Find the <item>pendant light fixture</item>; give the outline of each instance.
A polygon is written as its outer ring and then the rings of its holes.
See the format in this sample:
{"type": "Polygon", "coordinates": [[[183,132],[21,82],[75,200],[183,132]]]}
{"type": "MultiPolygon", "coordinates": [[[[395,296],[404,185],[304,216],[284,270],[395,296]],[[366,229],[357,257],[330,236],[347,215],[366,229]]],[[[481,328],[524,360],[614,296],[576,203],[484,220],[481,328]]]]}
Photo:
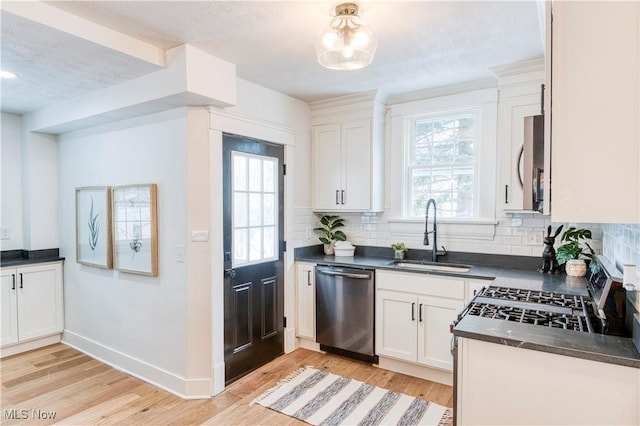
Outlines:
{"type": "Polygon", "coordinates": [[[377,39],[374,30],[363,21],[358,15],[359,7],[355,2],[339,3],[335,8],[335,15],[332,19],[328,28],[320,34],[316,42],[316,52],[319,63],[327,68],[337,70],[353,70],[363,68],[372,62],[377,46],[377,39]]]}

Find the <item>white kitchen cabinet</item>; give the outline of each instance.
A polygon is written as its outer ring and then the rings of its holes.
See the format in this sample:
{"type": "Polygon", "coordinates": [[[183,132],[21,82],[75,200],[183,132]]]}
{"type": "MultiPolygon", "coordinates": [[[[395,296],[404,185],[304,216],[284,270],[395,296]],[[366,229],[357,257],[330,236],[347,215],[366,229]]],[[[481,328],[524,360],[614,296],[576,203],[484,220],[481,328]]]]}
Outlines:
{"type": "Polygon", "coordinates": [[[371,189],[372,185],[371,174],[371,120],[364,119],[351,122],[327,124],[313,127],[314,188],[314,209],[321,211],[346,210],[371,210],[371,189]]]}
{"type": "Polygon", "coordinates": [[[315,265],[310,263],[303,263],[301,262],[296,264],[297,271],[296,290],[296,297],[297,307],[296,316],[297,320],[296,331],[296,336],[313,340],[315,341],[315,265]]]}
{"type": "Polygon", "coordinates": [[[457,404],[457,424],[466,425],[639,425],[640,419],[640,369],[560,355],[466,338],[458,337],[457,404]]]}
{"type": "Polygon", "coordinates": [[[376,275],[376,354],[396,359],[452,372],[453,366],[450,345],[451,340],[450,325],[464,306],[465,283],[464,279],[421,274],[377,270],[376,275]]]}
{"type": "Polygon", "coordinates": [[[1,272],[2,318],[2,327],[1,346],[6,346],[62,332],[63,328],[63,291],[62,262],[53,262],[12,268],[2,268],[1,272]]]}
{"type": "Polygon", "coordinates": [[[552,105],[551,144],[552,155],[551,174],[551,213],[553,222],[614,223],[640,223],[640,2],[561,2],[553,2],[551,100],[552,105]]]}
{"type": "Polygon", "coordinates": [[[313,209],[320,212],[347,211],[374,212],[383,211],[384,181],[384,106],[375,94],[365,94],[324,101],[312,104],[312,167],[313,209]]]}
{"type": "Polygon", "coordinates": [[[388,356],[393,358],[411,362],[417,362],[417,324],[415,316],[415,311],[417,303],[417,296],[413,294],[394,291],[376,290],[376,354],[380,356],[388,356]]]}
{"type": "Polygon", "coordinates": [[[544,81],[544,60],[529,61],[492,71],[498,76],[499,94],[498,139],[499,165],[499,205],[505,211],[522,211],[524,206],[523,201],[523,185],[521,178],[524,171],[522,161],[524,134],[524,117],[541,114],[542,85],[544,81]]]}
{"type": "Polygon", "coordinates": [[[466,284],[465,297],[465,305],[469,303],[476,293],[484,287],[490,286],[493,280],[485,280],[469,279],[466,284]]]}

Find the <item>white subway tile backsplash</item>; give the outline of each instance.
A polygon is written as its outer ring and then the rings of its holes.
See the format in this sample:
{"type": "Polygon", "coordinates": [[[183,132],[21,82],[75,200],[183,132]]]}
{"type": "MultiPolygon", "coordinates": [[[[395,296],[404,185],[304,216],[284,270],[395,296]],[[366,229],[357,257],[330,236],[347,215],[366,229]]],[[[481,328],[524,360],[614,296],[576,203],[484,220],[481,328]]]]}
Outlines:
{"type": "MultiPolygon", "coordinates": [[[[554,232],[560,224],[551,222],[550,217],[528,213],[517,213],[498,217],[493,238],[453,237],[442,234],[438,236],[438,244],[443,245],[450,251],[521,255],[540,257],[544,248],[543,244],[531,246],[524,243],[527,232],[540,232],[546,236],[548,225],[552,226],[554,232]]],[[[417,225],[412,228],[418,232],[398,232],[396,225],[391,233],[389,220],[384,213],[337,213],[345,219],[344,231],[351,242],[356,246],[361,245],[388,247],[395,242],[405,242],[409,248],[423,249],[423,225],[417,225]]],[[[306,229],[316,227],[321,214],[314,214],[310,208],[295,208],[294,231],[294,246],[299,247],[307,245],[319,244],[318,235],[314,232],[310,238],[306,238],[306,229]]],[[[573,226],[587,228],[592,231],[593,238],[590,244],[598,251],[608,252],[601,242],[604,230],[600,224],[565,224],[564,229],[573,226]]],[[[640,241],[640,229],[633,229],[632,236],[640,241]]],[[[556,247],[560,245],[560,235],[556,240],[556,247]]],[[[611,232],[622,232],[613,227],[611,232]]],[[[609,246],[609,251],[614,250],[609,246]]]]}
{"type": "MultiPolygon", "coordinates": [[[[640,224],[605,224],[602,228],[602,241],[603,253],[612,263],[620,265],[625,264],[633,264],[640,266],[640,224]]],[[[638,277],[640,277],[640,267],[636,269],[638,270],[638,277]]]]}

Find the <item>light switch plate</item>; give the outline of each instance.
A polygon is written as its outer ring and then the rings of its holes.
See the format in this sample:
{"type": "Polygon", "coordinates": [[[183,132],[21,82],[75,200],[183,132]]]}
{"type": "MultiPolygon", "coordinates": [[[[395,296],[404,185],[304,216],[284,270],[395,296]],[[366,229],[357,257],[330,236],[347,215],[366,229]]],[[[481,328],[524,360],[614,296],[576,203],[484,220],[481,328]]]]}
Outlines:
{"type": "Polygon", "coordinates": [[[176,261],[182,263],[185,261],[185,253],[184,246],[182,245],[177,245],[176,248],[176,261]]]}

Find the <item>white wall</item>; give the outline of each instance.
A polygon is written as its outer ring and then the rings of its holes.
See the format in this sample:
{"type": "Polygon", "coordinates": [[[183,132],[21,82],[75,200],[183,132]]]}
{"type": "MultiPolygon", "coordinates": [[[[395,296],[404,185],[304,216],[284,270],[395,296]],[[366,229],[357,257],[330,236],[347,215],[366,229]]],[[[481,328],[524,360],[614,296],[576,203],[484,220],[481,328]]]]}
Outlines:
{"type": "MultiPolygon", "coordinates": [[[[207,394],[210,386],[210,329],[209,324],[210,306],[201,299],[208,300],[208,265],[189,265],[208,258],[208,247],[203,249],[188,245],[189,200],[200,196],[197,181],[200,166],[195,162],[193,171],[188,168],[187,153],[198,156],[197,151],[207,150],[208,125],[206,110],[195,120],[185,107],[165,112],[65,134],[59,136],[59,180],[61,255],[65,257],[65,341],[111,363],[178,393],[207,394]],[[85,186],[119,185],[155,182],[158,186],[159,277],[148,277],[89,267],[75,263],[75,188],[85,186]],[[178,262],[175,249],[180,245],[187,248],[187,262],[178,262]],[[197,187],[189,189],[187,181],[197,187]],[[204,266],[204,275],[198,272],[204,266]],[[189,391],[190,383],[196,387],[189,391]],[[202,344],[201,351],[194,353],[202,344]]],[[[200,216],[195,215],[195,226],[200,226],[200,216]]],[[[205,182],[204,192],[209,192],[205,182]]]]}
{"type": "Polygon", "coordinates": [[[21,117],[16,115],[3,112],[1,116],[1,147],[0,151],[1,163],[1,206],[0,226],[8,230],[10,238],[0,241],[1,250],[14,250],[23,248],[22,168],[21,139],[21,117]]]}
{"type": "Polygon", "coordinates": [[[292,129],[295,133],[295,155],[293,164],[289,164],[292,175],[295,174],[294,207],[309,207],[311,202],[310,190],[311,186],[311,169],[310,114],[309,105],[304,102],[241,79],[237,79],[237,107],[224,109],[226,111],[278,124],[292,129]]]}

